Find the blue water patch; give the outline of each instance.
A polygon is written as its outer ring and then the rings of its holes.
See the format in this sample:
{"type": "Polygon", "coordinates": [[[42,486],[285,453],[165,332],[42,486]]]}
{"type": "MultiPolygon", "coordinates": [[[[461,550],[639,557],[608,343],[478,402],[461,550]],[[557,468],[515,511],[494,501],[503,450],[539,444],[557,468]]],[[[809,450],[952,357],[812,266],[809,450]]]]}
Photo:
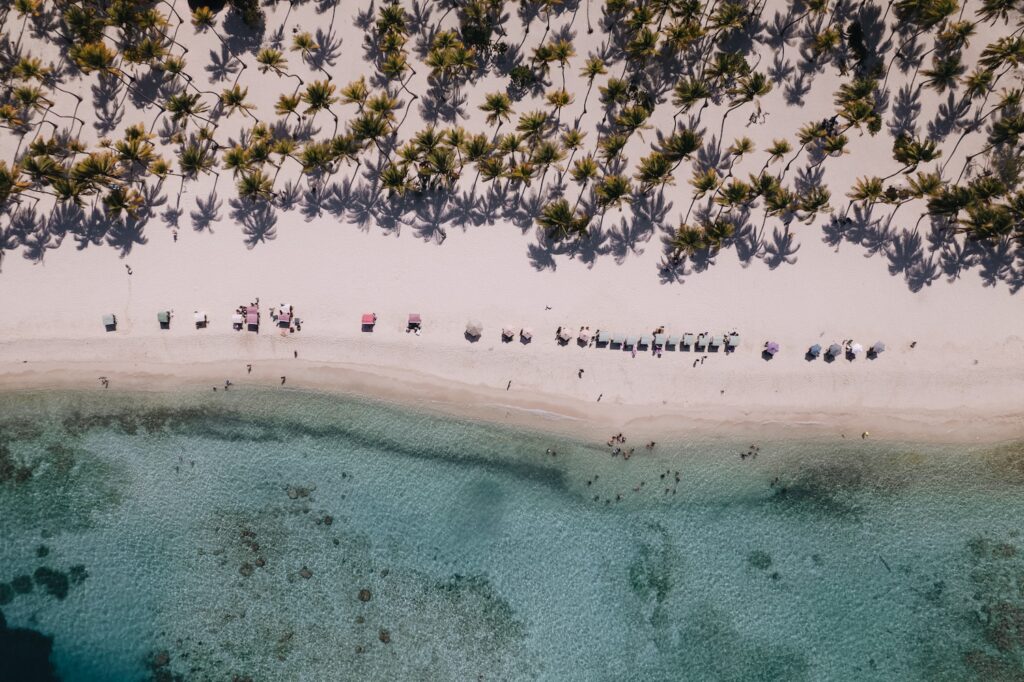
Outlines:
{"type": "Polygon", "coordinates": [[[645,434],[626,434],[634,453],[628,462],[603,446],[414,412],[386,404],[297,392],[237,390],[212,396],[27,393],[0,398],[0,598],[6,633],[33,633],[61,680],[158,679],[368,679],[909,680],[1020,679],[1024,674],[1024,549],[1019,531],[1024,502],[1024,446],[1015,443],[987,449],[871,443],[686,442],[643,448],[645,434]]]}

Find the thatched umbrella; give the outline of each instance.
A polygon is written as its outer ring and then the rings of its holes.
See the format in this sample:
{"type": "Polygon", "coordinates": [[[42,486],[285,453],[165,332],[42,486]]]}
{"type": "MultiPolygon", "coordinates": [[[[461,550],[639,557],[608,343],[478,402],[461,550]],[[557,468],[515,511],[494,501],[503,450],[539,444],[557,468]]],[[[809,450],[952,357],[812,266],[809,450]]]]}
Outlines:
{"type": "Polygon", "coordinates": [[[483,328],[482,323],[474,319],[472,319],[467,322],[466,327],[466,334],[472,337],[479,337],[482,333],[483,328]]]}

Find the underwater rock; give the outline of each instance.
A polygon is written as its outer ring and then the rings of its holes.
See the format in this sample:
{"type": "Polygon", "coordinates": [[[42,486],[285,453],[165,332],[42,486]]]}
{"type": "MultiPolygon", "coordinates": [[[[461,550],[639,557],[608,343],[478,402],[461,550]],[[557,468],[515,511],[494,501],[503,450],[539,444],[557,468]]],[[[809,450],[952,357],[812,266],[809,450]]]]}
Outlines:
{"type": "Polygon", "coordinates": [[[69,572],[69,579],[72,585],[76,586],[82,584],[88,576],[85,566],[81,564],[77,564],[70,567],[69,572]]]}
{"type": "Polygon", "coordinates": [[[44,558],[49,555],[49,548],[45,545],[39,545],[36,550],[36,558],[44,558]]]}
{"type": "Polygon", "coordinates": [[[0,583],[0,605],[5,605],[10,603],[14,597],[14,590],[8,583],[0,583]]]}
{"type": "Polygon", "coordinates": [[[360,625],[365,623],[365,618],[362,616],[357,616],[355,619],[355,623],[360,625]]]}
{"type": "Polygon", "coordinates": [[[391,642],[390,634],[388,630],[383,628],[379,630],[378,637],[382,643],[387,644],[391,642]]]}
{"type": "Polygon", "coordinates": [[[170,662],[170,656],[168,651],[163,650],[154,654],[151,660],[151,667],[155,669],[167,666],[170,662]]]}
{"type": "Polygon", "coordinates": [[[307,579],[311,578],[313,574],[312,571],[305,566],[300,569],[299,574],[302,578],[307,579]]]}
{"type": "Polygon", "coordinates": [[[246,562],[240,566],[239,572],[243,577],[247,577],[251,576],[254,571],[253,567],[250,563],[246,562]]]}
{"type": "Polygon", "coordinates": [[[53,646],[53,639],[31,629],[8,628],[4,617],[0,612],[0,661],[2,665],[0,669],[5,679],[39,682],[60,682],[50,659],[53,646]]]}
{"type": "Polygon", "coordinates": [[[30,576],[26,575],[16,576],[11,582],[11,585],[15,592],[19,594],[26,594],[32,591],[33,584],[30,576]]]}
{"type": "Polygon", "coordinates": [[[323,523],[328,526],[332,525],[333,521],[333,517],[330,515],[325,515],[323,519],[323,523]]]}
{"type": "Polygon", "coordinates": [[[772,557],[767,553],[759,550],[755,550],[748,555],[747,560],[750,565],[755,568],[761,570],[766,570],[772,566],[772,557]]]}
{"type": "Polygon", "coordinates": [[[254,562],[254,563],[256,567],[261,567],[265,566],[266,562],[264,558],[262,557],[257,557],[254,562]]]}
{"type": "Polygon", "coordinates": [[[369,589],[364,588],[359,591],[358,596],[359,600],[363,602],[367,602],[371,600],[372,595],[369,589]]]}
{"type": "Polygon", "coordinates": [[[47,593],[55,597],[59,600],[63,600],[67,597],[69,590],[69,580],[67,574],[62,572],[45,567],[38,567],[34,573],[35,583],[46,590],[47,593]]]}

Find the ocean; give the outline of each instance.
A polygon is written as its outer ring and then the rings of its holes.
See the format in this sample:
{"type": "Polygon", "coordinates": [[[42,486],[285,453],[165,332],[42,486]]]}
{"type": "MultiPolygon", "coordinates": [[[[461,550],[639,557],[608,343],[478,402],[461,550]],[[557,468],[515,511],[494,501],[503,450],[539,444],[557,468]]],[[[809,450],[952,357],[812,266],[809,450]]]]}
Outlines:
{"type": "Polygon", "coordinates": [[[29,392],[0,396],[0,678],[68,680],[1024,680],[1024,442],[979,448],[865,441],[737,442],[724,426],[722,438],[644,446],[647,434],[626,432],[628,461],[602,445],[417,412],[390,404],[297,391],[236,388],[228,392],[147,394],[29,392]]]}

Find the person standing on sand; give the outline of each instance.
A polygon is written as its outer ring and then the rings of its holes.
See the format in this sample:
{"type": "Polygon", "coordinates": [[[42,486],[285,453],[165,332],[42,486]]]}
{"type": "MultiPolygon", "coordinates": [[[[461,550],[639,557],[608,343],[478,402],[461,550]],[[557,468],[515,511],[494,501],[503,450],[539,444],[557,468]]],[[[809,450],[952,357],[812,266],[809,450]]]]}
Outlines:
{"type": "Polygon", "coordinates": [[[251,364],[247,364],[247,374],[251,374],[252,369],[252,365],[251,364]]]}
{"type": "Polygon", "coordinates": [[[281,376],[281,385],[284,385],[286,381],[286,376],[281,376]]]}
{"type": "Polygon", "coordinates": [[[293,350],[294,356],[294,358],[297,359],[298,355],[297,350],[295,350],[294,352],[293,350]]]}
{"type": "Polygon", "coordinates": [[[602,397],[603,397],[603,393],[599,394],[599,395],[597,399],[597,402],[600,402],[602,397]]]}
{"type": "Polygon", "coordinates": [[[126,269],[127,271],[127,273],[130,277],[133,273],[133,272],[131,268],[128,264],[125,264],[126,269]]]}
{"type": "Polygon", "coordinates": [[[507,385],[506,390],[507,391],[509,390],[512,382],[513,381],[509,380],[507,385]]]}

